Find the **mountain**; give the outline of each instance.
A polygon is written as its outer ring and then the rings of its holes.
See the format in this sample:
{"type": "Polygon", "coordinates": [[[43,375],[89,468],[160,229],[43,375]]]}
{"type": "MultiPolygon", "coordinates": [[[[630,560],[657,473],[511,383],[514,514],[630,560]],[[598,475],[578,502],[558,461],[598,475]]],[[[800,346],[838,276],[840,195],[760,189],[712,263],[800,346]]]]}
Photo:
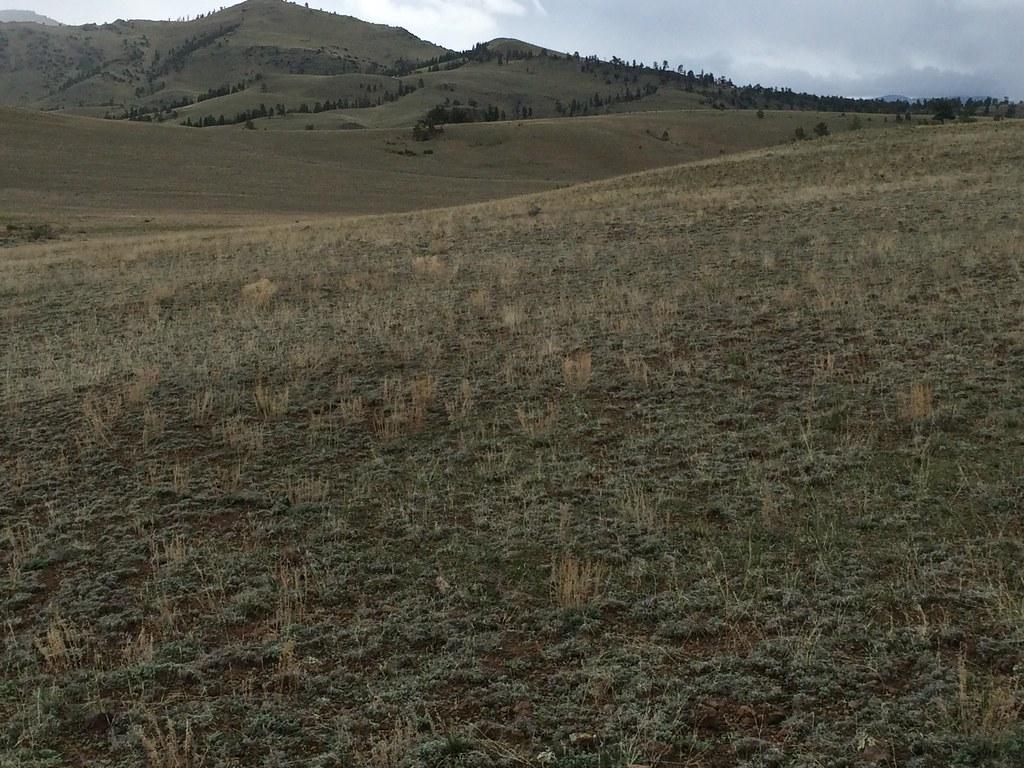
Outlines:
{"type": "Polygon", "coordinates": [[[820,97],[757,86],[739,87],[710,73],[679,72],[657,66],[556,52],[523,41],[501,38],[458,53],[423,40],[405,29],[375,24],[278,0],[252,0],[185,22],[122,20],[100,25],[46,26],[35,24],[0,24],[0,105],[66,111],[80,115],[204,126],[242,124],[257,128],[407,128],[419,123],[458,123],[699,108],[792,109],[836,111],[896,111],[884,102],[820,97]]]}
{"type": "Polygon", "coordinates": [[[252,0],[188,22],[123,20],[101,25],[46,27],[22,25],[0,26],[0,104],[44,108],[99,106],[139,107],[188,101],[222,86],[252,85],[260,76],[299,74],[326,76],[379,73],[448,53],[445,49],[422,40],[403,29],[371,24],[349,17],[313,10],[279,0],[252,0]]]}
{"type": "Polygon", "coordinates": [[[48,26],[61,26],[60,22],[50,18],[31,11],[21,10],[0,10],[0,24],[5,23],[33,23],[48,26]]]}

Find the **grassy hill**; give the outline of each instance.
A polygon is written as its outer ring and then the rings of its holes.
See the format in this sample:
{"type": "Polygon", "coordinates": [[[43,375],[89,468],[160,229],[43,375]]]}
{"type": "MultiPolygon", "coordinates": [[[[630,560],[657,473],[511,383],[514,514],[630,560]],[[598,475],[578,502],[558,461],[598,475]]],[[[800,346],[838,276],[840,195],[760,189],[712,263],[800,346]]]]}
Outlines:
{"type": "Polygon", "coordinates": [[[335,74],[376,71],[391,68],[400,62],[425,60],[445,53],[444,49],[422,41],[402,29],[370,24],[353,18],[313,10],[279,0],[251,0],[190,22],[120,21],[109,24],[51,28],[31,25],[0,25],[0,103],[47,108],[87,106],[123,109],[133,105],[143,107],[192,99],[219,86],[253,82],[257,75],[288,74],[335,74]]]}
{"type": "MultiPolygon", "coordinates": [[[[413,142],[410,130],[280,132],[243,130],[241,126],[198,131],[17,110],[0,110],[0,217],[11,223],[44,224],[65,235],[81,228],[211,226],[239,217],[342,215],[403,211],[493,199],[787,142],[798,126],[809,132],[818,119],[828,120],[834,131],[848,129],[854,119],[795,112],[770,113],[760,120],[752,112],[684,111],[560,120],[543,120],[451,126],[433,142],[413,142]]],[[[303,127],[303,121],[273,120],[282,126],[303,127]]],[[[313,117],[339,119],[333,112],[313,117]]]]}
{"type": "MultiPolygon", "coordinates": [[[[1022,762],[1024,489],[1021,201],[1024,125],[1008,122],[857,133],[726,157],[516,199],[421,213],[80,242],[26,244],[0,250],[0,608],[0,764],[139,766],[341,765],[370,768],[429,766],[1016,766],[1022,762]]],[[[204,141],[264,141],[263,158],[288,135],[206,133],[204,141]]],[[[173,141],[189,132],[122,125],[173,141]]],[[[330,157],[330,136],[300,137],[330,157]]]]}
{"type": "Polygon", "coordinates": [[[410,127],[433,110],[438,122],[490,121],[711,107],[893,112],[906,107],[897,104],[820,97],[758,87],[740,87],[709,73],[677,72],[636,62],[610,61],[548,50],[522,41],[500,38],[459,53],[420,40],[406,30],[372,24],[278,0],[249,1],[185,22],[127,21],[77,27],[48,27],[30,24],[0,24],[0,105],[63,110],[86,116],[204,125],[262,120],[270,127],[285,127],[269,118],[327,112],[326,122],[353,127],[410,127]]]}

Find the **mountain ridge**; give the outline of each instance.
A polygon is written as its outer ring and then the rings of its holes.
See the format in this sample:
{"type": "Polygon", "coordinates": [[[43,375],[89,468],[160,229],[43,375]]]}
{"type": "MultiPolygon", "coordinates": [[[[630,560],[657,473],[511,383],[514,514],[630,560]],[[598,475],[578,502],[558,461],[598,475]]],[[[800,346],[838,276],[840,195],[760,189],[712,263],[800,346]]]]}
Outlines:
{"type": "Polygon", "coordinates": [[[62,23],[51,18],[32,11],[16,9],[4,9],[0,11],[0,24],[7,23],[33,23],[48,26],[63,26],[62,23]]]}

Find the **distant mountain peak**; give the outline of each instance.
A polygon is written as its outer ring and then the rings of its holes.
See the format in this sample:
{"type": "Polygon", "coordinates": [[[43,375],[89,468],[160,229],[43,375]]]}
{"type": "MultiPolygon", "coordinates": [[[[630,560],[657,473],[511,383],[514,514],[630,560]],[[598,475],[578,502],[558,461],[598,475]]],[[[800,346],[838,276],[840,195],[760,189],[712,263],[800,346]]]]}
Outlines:
{"type": "Polygon", "coordinates": [[[31,11],[10,9],[12,10],[0,10],[0,23],[34,23],[49,26],[61,26],[61,23],[55,20],[31,11]]]}

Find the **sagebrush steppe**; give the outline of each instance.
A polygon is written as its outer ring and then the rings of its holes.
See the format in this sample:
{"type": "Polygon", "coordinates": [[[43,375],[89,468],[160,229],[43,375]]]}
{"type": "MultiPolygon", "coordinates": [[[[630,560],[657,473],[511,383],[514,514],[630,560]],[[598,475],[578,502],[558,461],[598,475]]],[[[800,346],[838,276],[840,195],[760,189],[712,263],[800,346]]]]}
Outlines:
{"type": "Polygon", "coordinates": [[[632,766],[1016,766],[1024,762],[1022,508],[1024,501],[1024,239],[1021,228],[1024,127],[1011,122],[864,132],[711,160],[536,195],[445,210],[220,232],[26,244],[0,250],[0,614],[0,765],[632,766]]]}

